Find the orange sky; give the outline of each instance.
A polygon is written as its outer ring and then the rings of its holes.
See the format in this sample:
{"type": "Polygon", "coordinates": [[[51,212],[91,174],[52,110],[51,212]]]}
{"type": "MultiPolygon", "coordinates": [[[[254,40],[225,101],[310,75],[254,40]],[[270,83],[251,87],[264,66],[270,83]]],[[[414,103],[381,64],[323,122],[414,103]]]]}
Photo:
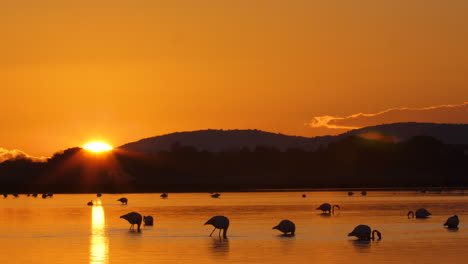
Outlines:
{"type": "MultiPolygon", "coordinates": [[[[365,0],[349,1],[327,0],[173,0],[169,1],[147,0],[0,0],[0,85],[1,89],[0,120],[0,148],[21,150],[31,154],[48,156],[58,150],[83,144],[94,139],[103,139],[114,145],[171,132],[215,128],[223,129],[252,128],[288,134],[310,136],[339,133],[345,131],[308,125],[314,117],[327,116],[343,117],[359,113],[377,113],[393,107],[421,108],[449,104],[460,105],[468,101],[468,0],[365,0]]],[[[442,117],[433,122],[468,122],[467,117],[456,112],[447,120],[442,117]]],[[[379,118],[378,123],[400,121],[393,114],[391,118],[379,118]]],[[[431,121],[432,114],[421,120],[412,121],[431,121]]]]}

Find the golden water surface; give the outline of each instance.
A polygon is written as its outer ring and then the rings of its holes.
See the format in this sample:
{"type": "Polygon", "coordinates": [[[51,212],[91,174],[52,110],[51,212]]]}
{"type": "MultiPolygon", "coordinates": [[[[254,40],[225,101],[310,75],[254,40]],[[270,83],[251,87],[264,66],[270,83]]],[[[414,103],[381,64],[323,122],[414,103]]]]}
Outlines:
{"type": "Polygon", "coordinates": [[[206,193],[170,193],[168,199],[161,199],[158,194],[104,194],[99,200],[95,194],[83,194],[75,195],[59,194],[47,199],[27,197],[21,194],[19,198],[0,198],[0,263],[140,263],[371,263],[468,263],[468,224],[468,197],[461,192],[420,194],[416,192],[370,191],[367,196],[361,196],[359,192],[349,197],[346,192],[305,192],[308,197],[302,198],[300,192],[275,192],[223,193],[219,199],[213,199],[206,193]],[[382,232],[382,241],[359,242],[347,235],[357,224],[365,224],[382,232]],[[226,215],[231,222],[226,241],[216,236],[209,237],[212,227],[203,225],[211,216],[226,215]],[[119,216],[133,211],[155,217],[154,226],[142,226],[142,232],[129,231],[130,224],[119,216]],[[296,223],[296,237],[285,237],[272,228],[283,219],[288,219],[296,223]],[[341,205],[341,210],[330,216],[325,216],[315,209],[323,202],[341,205]],[[433,215],[427,219],[408,219],[405,213],[422,207],[428,209],[433,215]],[[449,230],[442,226],[448,216],[458,214],[461,223],[458,230],[449,230]],[[128,205],[121,205],[116,200],[121,197],[128,197],[128,205]],[[95,206],[85,206],[92,199],[95,206]]]}

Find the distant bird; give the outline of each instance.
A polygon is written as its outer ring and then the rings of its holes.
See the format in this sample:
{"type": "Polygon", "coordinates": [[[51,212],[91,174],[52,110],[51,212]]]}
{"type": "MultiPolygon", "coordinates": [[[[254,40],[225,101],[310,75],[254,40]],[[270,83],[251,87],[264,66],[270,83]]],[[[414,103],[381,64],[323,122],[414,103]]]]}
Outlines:
{"type": "Polygon", "coordinates": [[[362,191],[361,194],[362,196],[366,196],[367,195],[367,191],[362,191]]]}
{"type": "Polygon", "coordinates": [[[32,196],[36,198],[38,195],[38,193],[33,193],[32,196]]]}
{"type": "Polygon", "coordinates": [[[3,193],[4,198],[7,198],[8,197],[8,193],[3,193]]]}
{"type": "Polygon", "coordinates": [[[377,230],[373,230],[371,233],[371,228],[367,225],[357,225],[352,232],[347,235],[350,236],[354,236],[358,237],[358,240],[368,241],[372,239],[373,241],[375,238],[374,234],[377,233],[378,239],[379,241],[382,237],[381,233],[377,230]]]}
{"type": "Polygon", "coordinates": [[[282,220],[278,225],[272,228],[272,229],[276,229],[282,232],[286,235],[288,233],[292,234],[290,235],[295,235],[295,225],[292,221],[288,220],[282,220]]]}
{"type": "Polygon", "coordinates": [[[153,224],[153,217],[151,216],[143,216],[143,220],[145,225],[152,226],[153,224]]]}
{"type": "Polygon", "coordinates": [[[27,193],[27,197],[30,197],[32,195],[29,193],[27,193]]]}
{"type": "Polygon", "coordinates": [[[168,198],[168,194],[167,193],[163,193],[159,196],[163,199],[164,199],[168,198]]]}
{"type": "Polygon", "coordinates": [[[323,204],[319,206],[316,210],[320,210],[324,213],[326,213],[330,214],[334,213],[334,209],[335,207],[339,209],[341,209],[339,205],[334,205],[332,206],[331,204],[327,203],[323,203],[323,204]]]}
{"type": "Polygon", "coordinates": [[[87,205],[89,206],[93,206],[93,201],[92,200],[88,202],[87,205]]]}
{"type": "Polygon", "coordinates": [[[49,196],[48,195],[44,193],[43,195],[42,193],[42,198],[45,199],[49,196]]]}
{"type": "Polygon", "coordinates": [[[420,218],[428,218],[428,216],[432,215],[429,211],[424,208],[419,208],[421,209],[416,210],[416,212],[410,211],[407,213],[408,218],[415,218],[413,217],[420,218]]]}
{"type": "Polygon", "coordinates": [[[47,196],[51,197],[51,198],[55,195],[51,192],[50,192],[46,194],[48,195],[47,196]]]}
{"type": "Polygon", "coordinates": [[[215,198],[219,198],[221,194],[217,193],[215,193],[210,195],[212,196],[210,197],[215,198]]]}
{"type": "Polygon", "coordinates": [[[142,218],[141,214],[134,212],[132,212],[125,215],[120,216],[120,218],[122,218],[126,220],[131,224],[130,229],[130,230],[134,230],[134,226],[135,224],[137,225],[137,229],[140,233],[140,227],[142,222],[142,218]]]}
{"type": "Polygon", "coordinates": [[[302,198],[306,198],[308,196],[306,194],[302,194],[302,198]]]}
{"type": "Polygon", "coordinates": [[[354,192],[350,191],[348,192],[348,196],[350,196],[354,195],[354,192]]]}
{"type": "Polygon", "coordinates": [[[116,201],[119,201],[123,204],[127,205],[128,199],[124,197],[121,198],[116,201]]]}
{"type": "Polygon", "coordinates": [[[16,198],[20,197],[19,196],[19,195],[20,194],[16,193],[11,194],[16,198]]]}
{"type": "Polygon", "coordinates": [[[227,217],[223,216],[214,216],[205,223],[204,225],[206,225],[210,224],[214,226],[215,227],[211,233],[210,232],[210,237],[216,229],[219,229],[219,236],[221,236],[221,230],[223,230],[223,238],[227,238],[226,234],[229,227],[229,220],[227,217]]]}
{"type": "Polygon", "coordinates": [[[95,196],[100,197],[103,195],[101,193],[96,193],[98,194],[95,196]]]}
{"type": "Polygon", "coordinates": [[[459,219],[457,215],[456,215],[449,217],[444,224],[444,226],[447,226],[449,228],[458,228],[459,223],[459,219]]]}

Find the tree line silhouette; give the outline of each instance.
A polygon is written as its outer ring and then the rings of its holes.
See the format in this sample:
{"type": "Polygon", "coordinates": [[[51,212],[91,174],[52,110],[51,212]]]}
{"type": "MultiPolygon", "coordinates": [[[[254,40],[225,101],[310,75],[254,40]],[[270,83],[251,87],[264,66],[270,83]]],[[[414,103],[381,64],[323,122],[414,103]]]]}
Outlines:
{"type": "Polygon", "coordinates": [[[238,151],[222,152],[200,151],[193,147],[174,143],[169,151],[164,151],[154,154],[147,154],[117,149],[108,153],[90,153],[80,148],[72,148],[56,154],[43,164],[24,159],[11,160],[0,163],[0,192],[134,192],[179,191],[208,191],[260,189],[319,188],[425,187],[438,186],[457,187],[468,186],[468,145],[449,145],[429,136],[417,136],[403,142],[396,142],[373,140],[355,136],[350,136],[313,151],[294,148],[281,151],[273,147],[259,146],[253,149],[244,148],[238,151]]]}

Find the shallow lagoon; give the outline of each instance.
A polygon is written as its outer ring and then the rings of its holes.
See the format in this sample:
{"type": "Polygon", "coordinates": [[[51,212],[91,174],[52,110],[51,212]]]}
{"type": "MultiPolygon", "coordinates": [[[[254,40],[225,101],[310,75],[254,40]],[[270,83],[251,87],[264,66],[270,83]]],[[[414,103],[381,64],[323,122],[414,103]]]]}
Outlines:
{"type": "Polygon", "coordinates": [[[169,193],[169,199],[161,199],[158,194],[105,194],[98,200],[95,194],[59,194],[47,199],[27,197],[21,194],[19,198],[0,198],[0,262],[5,263],[214,263],[424,263],[465,263],[468,258],[468,231],[464,221],[468,218],[468,197],[460,192],[433,194],[421,194],[414,191],[370,191],[366,197],[357,192],[353,197],[344,192],[306,192],[307,198],[301,198],[302,192],[263,192],[223,193],[219,199],[212,199],[208,193],[169,193]],[[142,233],[129,231],[129,223],[118,217],[132,211],[154,216],[155,222],[153,227],[142,227],[142,233]],[[213,215],[226,215],[231,221],[227,240],[208,236],[213,227],[202,225],[213,215]],[[383,239],[379,241],[359,242],[346,235],[358,224],[367,224],[382,232],[383,239]],[[284,237],[276,230],[270,229],[284,219],[292,220],[296,225],[296,237],[284,237]],[[339,204],[342,209],[331,216],[324,216],[314,209],[324,202],[339,204]],[[426,208],[434,215],[427,219],[408,219],[405,213],[422,207],[426,208]],[[456,231],[446,229],[442,225],[448,217],[456,213],[461,220],[460,228],[456,231]],[[115,200],[124,196],[128,198],[128,205],[121,205],[115,200]],[[85,206],[90,199],[99,206],[85,206]]]}

